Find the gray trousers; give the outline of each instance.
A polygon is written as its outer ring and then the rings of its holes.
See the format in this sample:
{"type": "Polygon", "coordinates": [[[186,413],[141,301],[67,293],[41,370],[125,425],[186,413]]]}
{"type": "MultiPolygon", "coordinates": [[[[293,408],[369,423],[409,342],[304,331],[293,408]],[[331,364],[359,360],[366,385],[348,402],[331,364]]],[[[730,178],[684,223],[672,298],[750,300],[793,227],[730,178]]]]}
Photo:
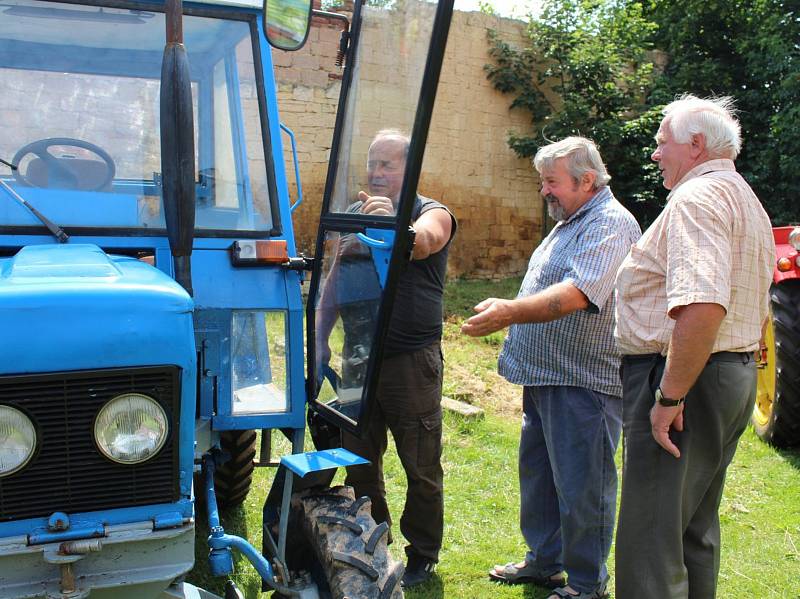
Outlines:
{"type": "Polygon", "coordinates": [[[683,432],[671,431],[670,436],[682,454],[678,460],[660,447],[652,437],[649,414],[654,402],[654,394],[663,373],[664,359],[659,356],[630,356],[623,358],[623,463],[622,494],[616,542],[616,599],[711,599],[715,598],[720,559],[720,528],[718,512],[727,468],[733,458],[739,438],[747,425],[755,400],[756,372],[752,354],[721,352],[712,356],[686,398],[683,432]]]}

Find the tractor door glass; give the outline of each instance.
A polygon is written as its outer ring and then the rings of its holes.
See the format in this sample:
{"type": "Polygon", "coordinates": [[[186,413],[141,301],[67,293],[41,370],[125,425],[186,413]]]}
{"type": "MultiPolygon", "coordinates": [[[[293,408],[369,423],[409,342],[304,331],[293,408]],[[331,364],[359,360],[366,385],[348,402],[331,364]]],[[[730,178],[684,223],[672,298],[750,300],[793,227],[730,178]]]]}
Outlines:
{"type": "Polygon", "coordinates": [[[358,5],[353,19],[358,43],[348,65],[351,83],[343,104],[346,112],[337,123],[317,246],[317,259],[308,302],[308,320],[313,323],[313,360],[309,360],[309,379],[314,406],[324,417],[353,432],[359,432],[371,412],[383,355],[398,349],[387,345],[387,340],[399,344],[401,323],[390,322],[394,289],[403,283],[402,274],[408,263],[408,226],[420,201],[415,190],[423,157],[417,136],[425,135],[432,108],[422,89],[425,78],[438,77],[453,0],[438,2],[414,1],[368,2],[358,5]]]}
{"type": "MultiPolygon", "coordinates": [[[[20,164],[17,171],[0,165],[0,177],[54,221],[65,227],[164,229],[165,223],[161,199],[160,112],[159,105],[161,64],[165,39],[165,16],[160,12],[89,6],[32,0],[9,0],[0,4],[0,80],[4,81],[0,117],[0,158],[20,164]]],[[[201,16],[187,14],[183,19],[184,42],[190,62],[196,156],[197,234],[207,231],[269,231],[274,227],[257,90],[261,84],[254,60],[255,17],[237,19],[208,17],[210,9],[201,16]]],[[[41,226],[24,208],[0,196],[0,226],[41,226]]]]}
{"type": "Polygon", "coordinates": [[[332,198],[328,207],[329,212],[347,213],[359,210],[361,193],[386,197],[396,202],[403,184],[406,162],[404,153],[372,144],[378,134],[387,130],[408,135],[413,125],[437,6],[436,2],[368,2],[362,9],[362,24],[353,81],[349,93],[347,111],[339,145],[332,198]]]}
{"type": "Polygon", "coordinates": [[[353,420],[357,420],[376,328],[379,308],[383,294],[380,272],[385,272],[389,256],[386,252],[384,265],[376,264],[380,252],[374,252],[355,234],[328,232],[325,246],[332,249],[326,253],[322,271],[325,275],[316,306],[316,353],[319,401],[327,403],[353,420]]]}
{"type": "Polygon", "coordinates": [[[285,318],[283,312],[237,311],[233,313],[231,343],[232,358],[231,362],[233,398],[232,411],[234,415],[285,412],[290,409],[286,391],[285,318]]]}

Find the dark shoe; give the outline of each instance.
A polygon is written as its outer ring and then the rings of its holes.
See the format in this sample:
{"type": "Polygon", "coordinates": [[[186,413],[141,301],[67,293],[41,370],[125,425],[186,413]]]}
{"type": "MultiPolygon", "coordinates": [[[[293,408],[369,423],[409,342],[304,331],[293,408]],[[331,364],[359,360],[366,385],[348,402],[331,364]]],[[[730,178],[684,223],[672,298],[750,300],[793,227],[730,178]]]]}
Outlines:
{"type": "Polygon", "coordinates": [[[405,588],[412,587],[423,583],[430,579],[434,572],[436,562],[430,559],[411,553],[408,558],[408,562],[403,576],[401,582],[401,586],[405,588]]]}
{"type": "Polygon", "coordinates": [[[609,599],[609,594],[606,588],[606,583],[603,583],[600,587],[589,593],[580,593],[568,587],[556,588],[548,598],[549,599],[609,599]]]}

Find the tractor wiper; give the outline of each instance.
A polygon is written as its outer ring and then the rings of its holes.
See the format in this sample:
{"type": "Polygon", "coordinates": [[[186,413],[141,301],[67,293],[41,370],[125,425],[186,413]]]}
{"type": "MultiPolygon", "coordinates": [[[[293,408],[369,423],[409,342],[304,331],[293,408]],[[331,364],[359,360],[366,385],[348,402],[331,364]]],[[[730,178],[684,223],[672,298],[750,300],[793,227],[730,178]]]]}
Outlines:
{"type": "MultiPolygon", "coordinates": [[[[0,186],[15,200],[28,210],[42,222],[56,239],[61,243],[66,243],[69,238],[62,228],[51,221],[12,189],[6,182],[0,179],[0,186]]],[[[0,162],[9,166],[12,170],[16,170],[17,167],[1,159],[0,162]]]]}

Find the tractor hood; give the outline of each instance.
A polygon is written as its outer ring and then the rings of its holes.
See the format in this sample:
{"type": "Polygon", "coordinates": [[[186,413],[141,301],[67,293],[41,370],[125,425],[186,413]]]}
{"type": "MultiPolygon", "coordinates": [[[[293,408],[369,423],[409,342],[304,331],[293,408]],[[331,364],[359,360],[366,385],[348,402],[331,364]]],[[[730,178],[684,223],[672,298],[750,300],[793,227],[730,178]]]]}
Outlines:
{"type": "Polygon", "coordinates": [[[27,246],[12,257],[0,261],[0,374],[19,374],[116,367],[173,364],[184,368],[193,363],[195,353],[192,320],[193,301],[179,285],[159,270],[134,258],[108,255],[95,245],[70,244],[27,246]]]}

